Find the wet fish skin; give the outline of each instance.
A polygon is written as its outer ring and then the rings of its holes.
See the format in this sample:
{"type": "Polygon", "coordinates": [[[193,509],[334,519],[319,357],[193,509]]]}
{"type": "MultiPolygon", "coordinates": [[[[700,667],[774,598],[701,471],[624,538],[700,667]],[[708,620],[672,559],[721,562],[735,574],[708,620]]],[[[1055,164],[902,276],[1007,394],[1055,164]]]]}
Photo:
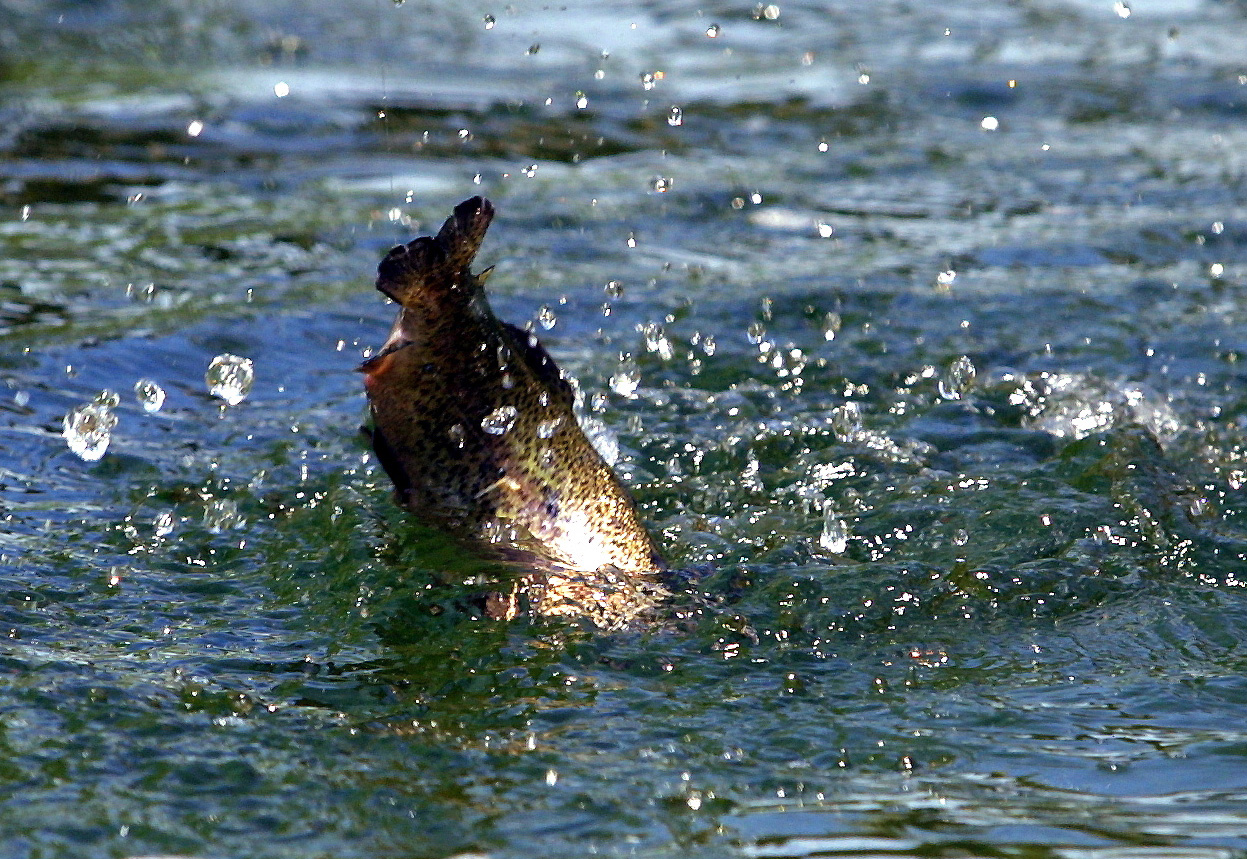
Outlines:
{"type": "MultiPolygon", "coordinates": [[[[555,586],[546,576],[544,590],[588,588],[572,599],[611,600],[609,590],[628,590],[629,576],[654,576],[666,567],[622,483],[586,438],[574,415],[574,389],[533,335],[495,318],[482,285],[492,268],[477,276],[469,270],[495,212],[490,202],[478,196],[460,203],[435,237],[421,237],[392,249],[379,266],[376,287],[401,306],[385,347],[362,365],[373,424],[372,436],[375,453],[395,485],[397,501],[425,521],[490,544],[519,547],[562,571],[555,586]]],[[[543,599],[567,599],[546,593],[543,599]]]]}

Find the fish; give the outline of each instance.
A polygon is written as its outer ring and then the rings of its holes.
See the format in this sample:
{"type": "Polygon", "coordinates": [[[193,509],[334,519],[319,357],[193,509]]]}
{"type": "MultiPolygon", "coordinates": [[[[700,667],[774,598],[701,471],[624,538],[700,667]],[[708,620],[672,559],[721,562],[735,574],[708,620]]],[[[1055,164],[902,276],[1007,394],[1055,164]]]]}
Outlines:
{"type": "Polygon", "coordinates": [[[539,615],[581,616],[607,627],[624,626],[662,598],[666,564],[623,483],[586,436],[576,416],[576,388],[532,332],[499,320],[491,309],[484,286],[494,267],[476,274],[470,271],[496,210],[479,195],[459,204],[435,236],[422,236],[389,251],[379,265],[376,288],[400,307],[385,345],[361,365],[369,407],[373,453],[394,485],[396,503],[424,522],[511,561],[524,570],[510,590],[491,594],[489,615],[510,619],[526,608],[539,615]]]}

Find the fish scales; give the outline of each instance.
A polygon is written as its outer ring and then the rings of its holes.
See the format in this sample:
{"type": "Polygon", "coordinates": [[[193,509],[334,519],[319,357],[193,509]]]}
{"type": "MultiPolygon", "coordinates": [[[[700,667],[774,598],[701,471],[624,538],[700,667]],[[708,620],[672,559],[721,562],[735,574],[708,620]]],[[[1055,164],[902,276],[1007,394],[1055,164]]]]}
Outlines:
{"type": "Polygon", "coordinates": [[[460,204],[435,237],[421,237],[391,250],[378,267],[377,288],[401,306],[383,349],[362,365],[370,408],[374,451],[394,484],[398,502],[425,521],[491,545],[514,545],[550,563],[566,581],[592,589],[627,589],[629,576],[654,576],[666,567],[624,486],[583,433],[575,415],[573,387],[534,335],[495,318],[483,288],[490,269],[478,275],[469,270],[495,212],[489,201],[476,196],[460,204]]]}

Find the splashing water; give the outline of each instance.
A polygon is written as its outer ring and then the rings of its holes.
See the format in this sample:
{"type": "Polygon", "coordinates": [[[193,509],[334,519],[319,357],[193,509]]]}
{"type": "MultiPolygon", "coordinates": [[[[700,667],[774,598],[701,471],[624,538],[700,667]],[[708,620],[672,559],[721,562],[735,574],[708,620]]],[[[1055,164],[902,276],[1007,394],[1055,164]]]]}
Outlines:
{"type": "Polygon", "coordinates": [[[861,405],[853,400],[831,410],[828,419],[833,432],[840,442],[851,442],[859,438],[863,432],[861,405]]]}
{"type": "Polygon", "coordinates": [[[148,413],[155,413],[161,409],[166,398],[166,394],[163,388],[153,380],[144,378],[135,383],[134,392],[139,405],[148,413]]]}
{"type": "Polygon", "coordinates": [[[819,541],[822,548],[832,554],[844,554],[848,548],[849,530],[847,524],[835,512],[831,505],[827,504],[824,508],[824,516],[823,529],[819,541]]]}
{"type": "Polygon", "coordinates": [[[176,526],[177,522],[175,515],[171,512],[167,511],[162,511],[155,516],[153,520],[153,529],[155,536],[163,538],[171,534],[176,526]]]}
{"type": "Polygon", "coordinates": [[[205,381],[211,395],[220,398],[228,405],[233,406],[242,402],[251,391],[254,380],[253,362],[249,359],[226,353],[219,355],[212,360],[205,375],[205,381]]]}
{"type": "Polygon", "coordinates": [[[203,521],[206,528],[213,533],[221,533],[245,525],[245,519],[240,512],[236,502],[231,499],[213,499],[205,505],[203,521]]]}
{"type": "Polygon", "coordinates": [[[639,368],[634,360],[629,356],[621,356],[621,362],[618,370],[609,378],[609,385],[616,394],[629,399],[635,398],[641,379],[639,368]]]}
{"type": "Polygon", "coordinates": [[[562,415],[549,420],[540,422],[537,429],[538,438],[547,439],[551,438],[562,424],[563,420],[562,415]]]}
{"type": "Polygon", "coordinates": [[[512,429],[518,417],[518,412],[515,406],[506,405],[497,408],[482,419],[481,426],[488,433],[494,435],[503,435],[512,429]]]}
{"type": "Polygon", "coordinates": [[[953,362],[938,383],[939,392],[941,397],[946,400],[958,400],[968,393],[974,384],[976,376],[976,369],[970,359],[966,356],[961,356],[953,362]]]}
{"type": "Polygon", "coordinates": [[[64,416],[62,433],[71,451],[87,462],[93,462],[101,459],[109,446],[111,434],[119,422],[112,410],[119,404],[119,398],[115,392],[104,390],[91,403],[75,408],[64,416]]]}

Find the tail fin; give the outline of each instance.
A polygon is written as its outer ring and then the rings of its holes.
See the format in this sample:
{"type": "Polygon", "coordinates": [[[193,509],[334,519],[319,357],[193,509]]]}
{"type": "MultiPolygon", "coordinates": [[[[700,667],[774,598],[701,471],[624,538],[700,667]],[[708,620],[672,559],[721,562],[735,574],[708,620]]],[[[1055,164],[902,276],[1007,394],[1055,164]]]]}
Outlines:
{"type": "Polygon", "coordinates": [[[451,217],[446,220],[436,237],[420,237],[407,244],[394,247],[381,262],[378,269],[377,289],[401,304],[412,291],[440,283],[453,283],[467,270],[478,252],[494,214],[493,205],[487,200],[477,195],[456,206],[451,217]]]}

